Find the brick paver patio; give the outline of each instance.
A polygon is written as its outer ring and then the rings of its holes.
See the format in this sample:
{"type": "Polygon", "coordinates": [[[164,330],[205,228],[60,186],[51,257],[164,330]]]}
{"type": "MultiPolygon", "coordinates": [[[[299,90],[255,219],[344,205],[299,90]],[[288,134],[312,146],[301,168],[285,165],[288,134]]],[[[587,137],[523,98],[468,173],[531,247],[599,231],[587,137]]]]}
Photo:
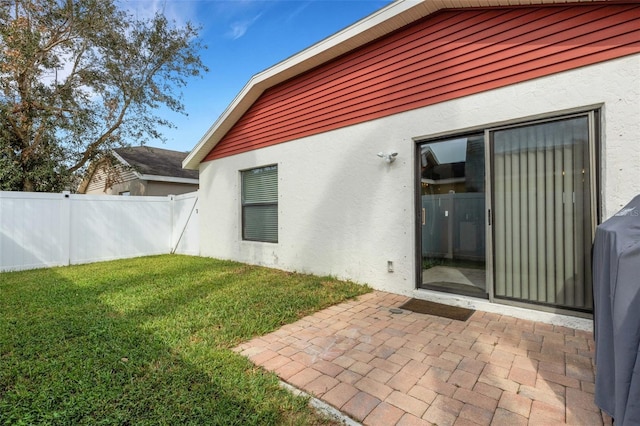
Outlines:
{"type": "Polygon", "coordinates": [[[557,425],[611,425],[611,419],[600,412],[593,402],[594,384],[593,333],[490,313],[477,311],[465,322],[406,311],[397,315],[389,310],[406,302],[408,297],[381,292],[373,292],[354,300],[330,307],[264,336],[252,340],[235,348],[256,364],[276,373],[282,380],[324,401],[358,422],[368,425],[557,425]]]}

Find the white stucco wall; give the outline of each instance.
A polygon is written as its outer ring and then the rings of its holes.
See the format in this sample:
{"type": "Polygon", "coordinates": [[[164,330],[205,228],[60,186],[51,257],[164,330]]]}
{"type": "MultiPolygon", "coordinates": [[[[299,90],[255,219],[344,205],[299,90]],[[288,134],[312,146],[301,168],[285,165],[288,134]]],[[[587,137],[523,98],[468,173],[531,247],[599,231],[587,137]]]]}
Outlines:
{"type": "Polygon", "coordinates": [[[600,165],[602,169],[601,208],[606,219],[640,192],[640,54],[419,109],[270,147],[201,164],[200,177],[201,255],[318,274],[329,274],[368,284],[375,288],[411,296],[416,287],[415,242],[415,138],[480,126],[488,127],[496,123],[592,105],[602,105],[602,132],[600,165]],[[278,163],[279,195],[279,243],[274,244],[241,241],[240,175],[239,170],[278,163]],[[379,152],[398,151],[397,161],[389,165],[375,155],[379,152]],[[387,272],[387,261],[394,262],[394,273],[387,272]]]}

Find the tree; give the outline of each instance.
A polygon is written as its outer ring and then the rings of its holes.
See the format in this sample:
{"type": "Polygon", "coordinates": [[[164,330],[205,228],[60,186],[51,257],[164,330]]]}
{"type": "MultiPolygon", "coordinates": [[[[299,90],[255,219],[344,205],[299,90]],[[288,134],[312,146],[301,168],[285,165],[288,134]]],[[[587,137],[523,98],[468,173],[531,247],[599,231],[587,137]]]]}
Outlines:
{"type": "Polygon", "coordinates": [[[180,91],[189,78],[201,75],[206,69],[197,53],[203,48],[198,38],[198,29],[188,23],[180,28],[159,13],[150,19],[139,19],[117,7],[116,0],[0,0],[0,176],[0,190],[57,191],[69,187],[74,177],[85,171],[89,163],[102,157],[114,147],[127,145],[132,141],[143,143],[151,139],[163,139],[160,128],[174,126],[156,112],[162,107],[184,114],[180,91]]]}

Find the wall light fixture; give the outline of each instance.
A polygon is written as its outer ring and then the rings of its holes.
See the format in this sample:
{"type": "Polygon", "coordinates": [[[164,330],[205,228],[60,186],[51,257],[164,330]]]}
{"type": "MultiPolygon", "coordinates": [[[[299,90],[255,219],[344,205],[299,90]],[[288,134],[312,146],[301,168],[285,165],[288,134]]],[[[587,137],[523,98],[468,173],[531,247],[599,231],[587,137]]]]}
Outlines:
{"type": "Polygon", "coordinates": [[[392,152],[388,154],[385,154],[382,152],[377,153],[378,157],[383,158],[387,163],[391,163],[394,162],[398,154],[397,152],[392,152]]]}

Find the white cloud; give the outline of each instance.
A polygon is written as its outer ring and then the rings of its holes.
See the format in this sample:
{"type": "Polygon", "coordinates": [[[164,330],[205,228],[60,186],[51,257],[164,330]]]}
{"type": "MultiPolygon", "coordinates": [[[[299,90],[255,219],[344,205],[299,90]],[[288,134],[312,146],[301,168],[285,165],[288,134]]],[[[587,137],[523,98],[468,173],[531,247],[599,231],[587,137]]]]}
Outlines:
{"type": "Polygon", "coordinates": [[[290,22],[294,21],[297,16],[311,4],[311,3],[312,2],[308,1],[303,3],[287,16],[285,20],[287,23],[290,22]]]}
{"type": "Polygon", "coordinates": [[[197,19],[197,10],[198,2],[189,0],[185,1],[171,0],[120,0],[119,3],[121,8],[139,19],[145,20],[151,18],[157,13],[164,15],[170,21],[175,21],[177,25],[182,26],[190,21],[194,23],[197,19]]]}
{"type": "Polygon", "coordinates": [[[225,35],[233,40],[238,39],[244,35],[248,30],[263,14],[259,14],[250,19],[235,21],[230,24],[230,29],[225,35]]]}
{"type": "Polygon", "coordinates": [[[228,28],[224,35],[228,39],[235,40],[244,36],[249,29],[262,15],[265,10],[277,4],[277,0],[117,0],[120,7],[140,19],[149,19],[156,13],[161,13],[171,21],[175,21],[180,27],[189,22],[202,25],[204,29],[217,25],[228,28]]]}

